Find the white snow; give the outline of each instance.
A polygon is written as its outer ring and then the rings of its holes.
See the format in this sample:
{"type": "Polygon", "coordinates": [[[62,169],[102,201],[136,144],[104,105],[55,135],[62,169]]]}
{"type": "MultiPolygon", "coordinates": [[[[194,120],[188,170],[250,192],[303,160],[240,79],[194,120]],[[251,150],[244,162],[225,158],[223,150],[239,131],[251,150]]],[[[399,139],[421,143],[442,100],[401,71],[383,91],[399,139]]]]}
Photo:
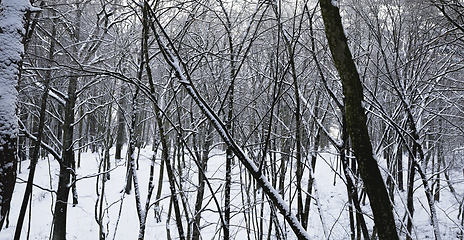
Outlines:
{"type": "MultiPolygon", "coordinates": [[[[316,165],[315,176],[317,184],[317,193],[313,197],[307,233],[314,239],[350,239],[346,188],[342,180],[333,170],[337,168],[336,156],[328,152],[320,154],[316,165]],[[322,225],[319,211],[322,215],[322,225]]],[[[104,206],[106,210],[104,218],[105,222],[104,226],[108,231],[108,239],[136,239],[138,235],[139,223],[134,194],[124,196],[122,192],[125,183],[126,167],[123,162],[116,163],[113,157],[111,163],[114,169],[111,173],[111,179],[106,182],[104,206]]],[[[98,239],[98,226],[95,220],[96,188],[96,177],[88,178],[82,177],[97,174],[100,158],[99,154],[86,153],[82,154],[82,167],[77,170],[78,177],[77,188],[80,197],[78,206],[68,208],[68,239],[98,239]]],[[[55,199],[54,193],[37,188],[33,190],[30,235],[35,239],[49,239],[52,220],[52,205],[55,199]]],[[[247,232],[243,212],[258,202],[242,202],[240,176],[247,177],[246,171],[239,164],[233,167],[231,210],[237,212],[231,220],[231,234],[236,239],[247,239],[247,232]]],[[[145,239],[167,239],[166,230],[170,229],[173,239],[178,236],[173,217],[170,222],[166,223],[170,192],[168,180],[165,173],[163,192],[160,203],[162,222],[156,223],[153,206],[147,214],[145,239]]],[[[436,204],[443,239],[454,238],[459,229],[457,224],[458,205],[448,191],[443,191],[442,201],[436,204]]],[[[418,239],[434,238],[428,212],[427,200],[421,187],[418,187],[415,194],[415,233],[418,239]]],[[[12,239],[24,190],[28,172],[28,164],[23,161],[13,199],[10,217],[10,226],[0,232],[0,240],[12,239]]],[[[204,227],[201,232],[203,239],[220,239],[220,221],[215,211],[216,207],[212,200],[207,201],[212,193],[206,189],[204,207],[207,211],[202,213],[204,227]]],[[[50,160],[44,159],[38,161],[35,184],[43,188],[56,190],[59,168],[58,164],[50,155],[50,160]]],[[[219,200],[222,195],[223,180],[225,173],[225,153],[218,150],[213,150],[214,157],[209,161],[207,174],[219,200]]],[[[139,181],[141,202],[145,202],[148,188],[149,167],[151,163],[152,152],[148,148],[141,151],[140,168],[137,172],[139,181]]],[[[196,194],[195,190],[196,171],[193,163],[185,168],[185,173],[193,183],[184,182],[184,190],[189,206],[193,209],[196,194]]],[[[398,227],[404,214],[405,192],[396,192],[396,216],[398,227]]],[[[22,234],[22,239],[26,238],[29,219],[27,215],[22,234]]],[[[159,165],[159,156],[157,157],[155,172],[155,184],[157,184],[159,165]]],[[[368,200],[362,208],[366,215],[371,215],[368,200]]],[[[286,234],[290,240],[296,239],[287,224],[286,234]]],[[[366,217],[369,230],[372,231],[373,223],[370,218],[366,217]]],[[[455,187],[458,192],[462,192],[464,187],[456,182],[455,187]]],[[[269,212],[268,208],[264,216],[268,221],[269,212]]],[[[288,204],[288,191],[284,203],[288,204]]],[[[284,222],[282,216],[278,216],[280,222],[284,222]]],[[[453,173],[455,180],[458,173],[453,173]]],[[[415,186],[420,184],[419,178],[415,186]]],[[[296,210],[293,203],[292,211],[296,210]]]]}

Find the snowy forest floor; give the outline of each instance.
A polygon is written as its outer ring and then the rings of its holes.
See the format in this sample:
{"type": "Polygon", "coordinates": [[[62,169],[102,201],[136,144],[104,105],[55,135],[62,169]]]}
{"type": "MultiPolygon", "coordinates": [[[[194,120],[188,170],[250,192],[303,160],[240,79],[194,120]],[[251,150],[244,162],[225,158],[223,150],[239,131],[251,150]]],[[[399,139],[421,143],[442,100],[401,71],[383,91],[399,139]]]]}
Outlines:
{"type": "MultiPolygon", "coordinates": [[[[350,239],[350,231],[346,187],[343,181],[333,170],[341,172],[336,163],[336,156],[327,152],[321,154],[317,161],[315,173],[315,185],[317,193],[312,196],[319,201],[312,201],[308,232],[313,239],[350,239]],[[321,212],[317,211],[319,205],[321,212]]],[[[68,208],[67,239],[98,239],[99,229],[95,220],[96,186],[96,177],[83,178],[97,173],[101,158],[98,153],[82,153],[81,167],[77,169],[78,178],[82,178],[76,184],[80,203],[74,207],[70,204],[68,208]]],[[[106,182],[105,203],[107,210],[105,220],[108,234],[106,239],[137,239],[139,226],[135,202],[134,191],[129,195],[124,195],[126,167],[123,161],[116,164],[112,156],[111,161],[112,167],[118,166],[111,172],[111,179],[106,182]]],[[[49,239],[51,231],[53,206],[55,199],[54,193],[42,189],[56,189],[58,178],[59,164],[50,156],[50,160],[44,159],[39,160],[34,183],[42,188],[34,187],[31,212],[28,210],[21,239],[49,239]]],[[[441,201],[436,203],[442,239],[457,239],[460,227],[460,219],[458,219],[459,205],[457,199],[450,193],[447,183],[442,181],[441,201]]],[[[251,204],[242,202],[240,177],[245,171],[237,161],[233,169],[232,208],[231,236],[235,239],[259,239],[255,232],[247,233],[243,210],[251,204]]],[[[148,213],[145,239],[167,239],[167,229],[170,229],[172,239],[176,239],[177,233],[173,215],[170,222],[166,223],[169,201],[169,183],[165,173],[162,200],[159,205],[162,211],[161,222],[157,223],[154,218],[154,212],[151,208],[148,213]]],[[[427,201],[420,180],[416,179],[415,205],[413,239],[433,239],[433,231],[429,218],[427,201]]],[[[8,240],[13,239],[16,223],[26,184],[29,162],[22,162],[12,202],[8,228],[4,229],[0,232],[0,240],[8,240]]],[[[221,227],[214,202],[209,200],[212,193],[206,189],[204,205],[208,204],[202,214],[203,222],[202,239],[222,239],[221,227]]],[[[223,183],[225,167],[225,154],[216,149],[208,163],[208,176],[219,200],[223,199],[223,183]]],[[[148,147],[141,150],[139,162],[141,166],[137,172],[143,204],[147,195],[150,160],[153,152],[148,147]]],[[[186,166],[184,171],[186,183],[183,190],[191,209],[193,209],[196,194],[195,187],[197,183],[196,168],[193,164],[186,166]]],[[[406,203],[406,191],[402,192],[395,190],[395,216],[398,228],[404,221],[404,211],[406,203]]],[[[462,171],[456,170],[449,173],[461,201],[464,190],[462,171]]],[[[374,224],[370,217],[370,208],[367,200],[363,207],[370,232],[374,224]]],[[[159,159],[157,157],[155,173],[155,194],[157,186],[159,159]]],[[[288,239],[296,239],[288,226],[285,230],[288,239]]],[[[255,205],[261,198],[261,193],[258,189],[252,194],[256,194],[255,205]]],[[[400,232],[400,238],[405,239],[405,232],[400,232]]],[[[269,221],[268,214],[264,214],[264,221],[269,221]]],[[[307,178],[302,188],[306,189],[307,178]]],[[[289,195],[287,192],[285,198],[288,202],[289,195]]],[[[462,164],[455,164],[456,169],[462,164]]]]}

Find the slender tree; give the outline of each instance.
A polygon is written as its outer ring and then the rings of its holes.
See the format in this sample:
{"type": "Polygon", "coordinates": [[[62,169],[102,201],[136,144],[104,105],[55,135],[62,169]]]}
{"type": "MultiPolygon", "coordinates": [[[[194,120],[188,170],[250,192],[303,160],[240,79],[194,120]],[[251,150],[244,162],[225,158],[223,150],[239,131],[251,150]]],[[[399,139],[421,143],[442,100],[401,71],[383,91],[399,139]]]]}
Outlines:
{"type": "MultiPolygon", "coordinates": [[[[78,76],[76,70],[68,74],[67,99],[64,111],[62,154],[62,158],[60,164],[59,182],[58,183],[57,195],[54,214],[52,240],[62,240],[66,239],[67,215],[68,199],[70,189],[73,188],[73,205],[77,204],[77,197],[75,194],[75,183],[73,183],[75,179],[75,165],[74,142],[74,122],[75,108],[77,100],[78,76]]],[[[80,39],[80,28],[82,13],[82,6],[80,1],[77,1],[75,6],[77,10],[76,13],[76,24],[73,33],[72,41],[75,43],[72,48],[73,55],[77,57],[78,49],[76,45],[80,39]]],[[[73,63],[76,65],[79,63],[75,62],[73,63]]]]}
{"type": "MultiPolygon", "coordinates": [[[[32,186],[35,173],[36,167],[39,157],[42,138],[45,122],[46,109],[51,77],[51,70],[46,70],[44,77],[44,91],[42,95],[40,105],[41,103],[39,118],[38,129],[37,133],[29,169],[29,173],[26,188],[24,195],[16,228],[14,239],[19,240],[26,211],[32,192],[32,186]]],[[[56,28],[53,23],[51,34],[52,38],[50,44],[48,52],[48,68],[51,68],[55,51],[55,43],[54,39],[56,35],[56,28]]]]}

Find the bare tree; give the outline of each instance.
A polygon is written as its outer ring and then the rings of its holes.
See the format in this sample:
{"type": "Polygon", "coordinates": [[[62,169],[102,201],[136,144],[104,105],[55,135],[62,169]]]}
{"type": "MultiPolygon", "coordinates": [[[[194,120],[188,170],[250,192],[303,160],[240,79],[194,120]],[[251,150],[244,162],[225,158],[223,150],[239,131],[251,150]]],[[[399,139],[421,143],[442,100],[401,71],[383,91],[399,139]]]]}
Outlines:
{"type": "Polygon", "coordinates": [[[360,173],[366,187],[367,193],[370,199],[376,225],[381,239],[398,239],[391,203],[376,160],[373,155],[370,139],[367,128],[365,111],[362,105],[363,97],[363,88],[346,39],[341,20],[338,3],[335,1],[321,0],[320,3],[322,15],[324,20],[325,30],[335,65],[342,80],[344,96],[345,96],[345,106],[347,127],[358,164],[360,173]]]}

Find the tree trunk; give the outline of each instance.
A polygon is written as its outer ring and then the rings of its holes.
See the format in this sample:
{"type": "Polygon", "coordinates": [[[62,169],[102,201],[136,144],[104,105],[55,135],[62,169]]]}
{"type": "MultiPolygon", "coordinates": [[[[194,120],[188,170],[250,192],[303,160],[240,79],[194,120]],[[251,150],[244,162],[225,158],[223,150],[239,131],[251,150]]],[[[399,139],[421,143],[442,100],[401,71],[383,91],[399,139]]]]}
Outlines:
{"type": "Polygon", "coordinates": [[[65,110],[65,120],[63,126],[63,149],[62,160],[60,163],[60,170],[58,188],[54,214],[53,233],[53,240],[62,240],[66,239],[66,225],[67,205],[70,186],[72,164],[74,160],[73,141],[74,107],[75,106],[76,98],[77,77],[69,77],[68,95],[68,99],[65,110]]]}
{"type": "MultiPolygon", "coordinates": [[[[443,139],[441,136],[440,138],[437,142],[437,168],[436,172],[437,172],[435,179],[435,187],[434,200],[438,202],[439,200],[440,202],[440,193],[441,189],[440,179],[441,171],[442,171],[441,167],[442,163],[444,165],[443,139]]],[[[440,130],[442,130],[442,122],[440,118],[439,122],[440,130]]],[[[432,170],[434,167],[435,166],[432,166],[432,170]]]]}
{"type": "Polygon", "coordinates": [[[138,109],[137,104],[137,97],[139,90],[137,89],[134,95],[133,100],[133,109],[131,115],[131,123],[129,129],[130,134],[128,152],[128,168],[129,174],[132,179],[134,187],[136,204],[136,210],[138,215],[139,221],[139,233],[138,240],[143,239],[145,227],[145,212],[142,208],[141,198],[136,169],[135,162],[135,151],[137,140],[136,126],[137,120],[138,109]]]}
{"type": "MultiPolygon", "coordinates": [[[[76,94],[78,78],[76,72],[71,72],[69,77],[68,90],[68,97],[64,111],[63,135],[62,160],[60,163],[60,170],[56,201],[54,214],[52,240],[62,240],[66,239],[66,224],[68,199],[70,187],[75,187],[75,182],[70,186],[72,180],[71,175],[75,168],[75,159],[73,145],[74,133],[74,110],[77,98],[76,94]]],[[[74,43],[72,50],[73,54],[77,55],[78,50],[76,45],[79,41],[80,37],[80,23],[82,11],[80,8],[80,3],[79,0],[76,4],[76,26],[75,26],[73,39],[74,43]]],[[[73,198],[75,204],[77,199],[73,198]]]]}
{"type": "MultiPolygon", "coordinates": [[[[81,164],[81,154],[83,151],[83,147],[84,143],[82,135],[83,135],[84,121],[84,119],[83,119],[79,122],[78,131],[78,137],[79,141],[78,142],[79,148],[77,158],[77,168],[80,168],[81,164]]],[[[80,106],[79,111],[79,118],[83,116],[84,114],[84,110],[83,106],[80,106]]]]}
{"type": "MultiPolygon", "coordinates": [[[[230,202],[231,174],[231,167],[233,159],[233,152],[231,148],[227,146],[226,155],[226,174],[225,178],[224,197],[224,224],[223,228],[224,232],[224,239],[230,239],[230,213],[230,202]]],[[[229,117],[226,126],[226,127],[229,131],[233,130],[231,129],[232,109],[233,101],[231,96],[231,98],[229,104],[229,117]]]]}
{"type": "Polygon", "coordinates": [[[24,29],[24,17],[27,11],[31,9],[29,1],[23,0],[0,0],[0,92],[0,173],[0,212],[0,230],[2,227],[10,209],[10,204],[15,184],[17,163],[17,140],[18,126],[16,112],[16,103],[18,95],[16,87],[18,83],[19,73],[21,66],[24,43],[22,33],[24,29]]]}
{"type": "Polygon", "coordinates": [[[121,160],[119,159],[122,159],[121,153],[125,138],[125,125],[124,112],[123,108],[125,105],[125,96],[124,98],[126,88],[125,88],[124,84],[122,84],[119,93],[119,97],[120,97],[118,110],[117,119],[117,135],[116,140],[115,159],[121,160]]]}
{"type": "MultiPolygon", "coordinates": [[[[226,123],[226,129],[233,138],[232,120],[233,121],[234,96],[235,80],[236,75],[235,62],[235,55],[231,30],[231,26],[230,20],[221,0],[220,4],[224,13],[226,17],[226,30],[228,39],[229,47],[229,58],[230,70],[229,74],[230,85],[228,91],[228,96],[226,93],[226,97],[228,97],[228,103],[226,123]]],[[[233,152],[230,146],[227,146],[226,153],[226,171],[224,193],[224,224],[223,228],[224,234],[224,239],[230,239],[230,211],[231,179],[232,164],[234,156],[233,157],[233,152]]]]}
{"type": "MultiPolygon", "coordinates": [[[[28,178],[26,188],[23,199],[19,215],[14,238],[15,240],[19,240],[27,208],[30,198],[32,194],[32,188],[35,171],[39,156],[40,156],[40,148],[42,139],[42,135],[45,123],[45,118],[49,87],[51,76],[51,71],[47,70],[44,75],[44,92],[41,99],[41,105],[39,117],[39,123],[34,147],[30,164],[28,178]]],[[[55,41],[51,40],[48,55],[48,68],[51,68],[52,64],[54,60],[53,58],[55,51],[55,41]]],[[[56,28],[53,23],[51,33],[52,39],[54,39],[56,34],[56,28]]]]}
{"type": "Polygon", "coordinates": [[[366,123],[367,118],[362,104],[363,98],[363,88],[346,39],[340,17],[338,6],[334,6],[334,4],[339,4],[335,1],[319,0],[327,38],[334,62],[337,69],[342,80],[343,90],[346,105],[345,106],[347,126],[350,135],[353,148],[359,167],[359,171],[365,185],[367,193],[369,197],[374,217],[374,221],[379,234],[380,239],[398,239],[391,203],[377,163],[374,157],[366,123]]]}
{"type": "Polygon", "coordinates": [[[206,179],[204,175],[200,172],[206,173],[207,167],[207,162],[209,158],[209,154],[210,148],[213,142],[213,135],[212,137],[213,128],[212,124],[208,124],[207,130],[204,134],[205,140],[202,149],[202,154],[200,162],[200,168],[198,174],[198,179],[199,183],[198,192],[196,197],[195,208],[193,228],[192,240],[200,240],[200,232],[201,228],[200,226],[202,206],[204,196],[206,179]]]}
{"type": "MultiPolygon", "coordinates": [[[[161,198],[163,184],[164,174],[164,170],[165,162],[162,158],[161,160],[160,166],[159,170],[158,185],[156,196],[155,199],[155,203],[154,212],[155,218],[157,223],[161,222],[161,210],[159,206],[159,201],[161,198]]],[[[167,143],[166,146],[168,146],[167,143]]]]}
{"type": "Polygon", "coordinates": [[[302,129],[301,128],[300,100],[298,83],[297,78],[293,56],[293,51],[291,51],[290,55],[291,61],[290,59],[291,64],[293,80],[295,91],[295,100],[296,104],[295,115],[295,121],[296,127],[295,131],[296,151],[296,172],[297,204],[297,219],[301,222],[304,214],[303,197],[302,185],[301,184],[304,171],[303,166],[302,158],[301,133],[302,129]]]}
{"type": "Polygon", "coordinates": [[[397,170],[397,184],[400,191],[404,191],[404,187],[403,166],[403,148],[402,143],[399,143],[397,146],[396,158],[397,170]]]}

